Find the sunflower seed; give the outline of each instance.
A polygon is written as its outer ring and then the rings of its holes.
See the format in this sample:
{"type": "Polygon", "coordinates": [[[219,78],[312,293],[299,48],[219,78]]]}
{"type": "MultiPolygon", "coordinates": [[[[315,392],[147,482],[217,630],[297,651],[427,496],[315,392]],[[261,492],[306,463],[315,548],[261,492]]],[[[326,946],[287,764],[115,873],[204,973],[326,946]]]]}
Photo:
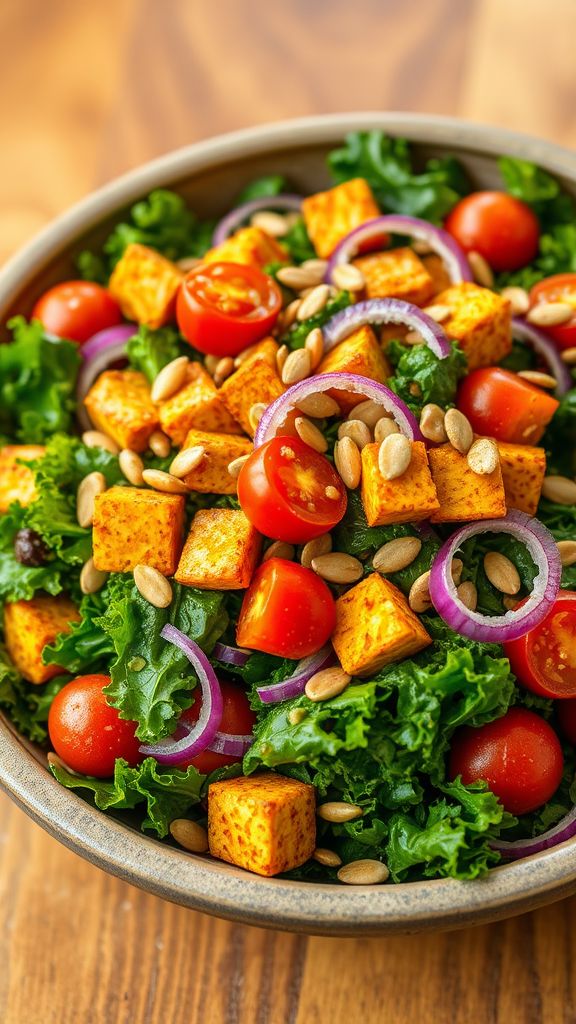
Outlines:
{"type": "Polygon", "coordinates": [[[521,371],[517,371],[519,376],[528,382],[536,386],[544,389],[553,390],[557,387],[558,383],[555,377],[550,374],[538,371],[528,370],[521,371]]]}
{"type": "Polygon", "coordinates": [[[311,369],[311,359],[309,351],[305,349],[296,349],[289,354],[286,360],[282,371],[281,378],[283,383],[288,386],[297,383],[309,376],[311,369]]]}
{"type": "Polygon", "coordinates": [[[348,863],[340,868],[337,873],[337,877],[341,882],[351,885],[374,885],[383,883],[389,878],[389,870],[386,865],[379,861],[371,859],[360,859],[348,863]]]}
{"type": "Polygon", "coordinates": [[[473,472],[478,475],[487,475],[495,472],[498,467],[500,460],[499,452],[497,444],[490,439],[482,438],[473,442],[467,454],[467,461],[468,465],[473,472]]]}
{"type": "Polygon", "coordinates": [[[397,572],[409,566],[419,554],[423,544],[420,539],[416,537],[407,536],[394,539],[381,546],[373,557],[372,564],[375,570],[385,574],[397,572]]]}
{"type": "Polygon", "coordinates": [[[319,805],[317,809],[317,813],[320,818],[326,821],[334,823],[341,823],[357,819],[363,815],[363,811],[361,807],[351,803],[336,801],[330,801],[319,805]]]}
{"type": "Polygon", "coordinates": [[[386,415],[386,411],[381,404],[369,399],[355,406],[349,414],[348,419],[358,419],[365,423],[370,429],[374,429],[379,419],[386,415]]]}
{"type": "Polygon", "coordinates": [[[305,417],[296,417],[294,423],[295,428],[299,436],[303,441],[317,452],[322,453],[326,452],[328,448],[328,443],[323,433],[310,420],[305,417]]]}
{"type": "Polygon", "coordinates": [[[169,606],[172,600],[172,588],[169,582],[161,572],[152,566],[137,564],[133,570],[133,575],[135,584],[139,592],[144,599],[154,606],[160,608],[165,608],[169,606]]]}
{"type": "Polygon", "coordinates": [[[522,316],[526,314],[530,307],[530,300],[528,292],[524,289],[520,287],[510,286],[502,289],[500,293],[502,297],[510,302],[512,314],[516,316],[522,316]]]}
{"type": "Polygon", "coordinates": [[[236,480],[243,466],[250,456],[248,454],[239,457],[233,460],[229,463],[227,468],[230,475],[236,480]]]}
{"type": "Polygon", "coordinates": [[[574,308],[567,303],[559,302],[550,302],[537,304],[528,313],[526,319],[531,323],[538,326],[555,326],[563,324],[569,321],[574,316],[575,312],[574,308]]]}
{"type": "Polygon", "coordinates": [[[153,381],[150,395],[152,402],[157,403],[163,402],[169,398],[175,393],[180,390],[186,380],[188,367],[190,362],[187,356],[180,356],[173,360],[162,368],[153,381]]]}
{"type": "Polygon", "coordinates": [[[423,308],[422,312],[423,312],[439,323],[443,323],[452,316],[452,311],[449,306],[441,304],[434,304],[423,308]]]}
{"type": "Polygon", "coordinates": [[[342,693],[348,686],[351,680],[351,676],[345,672],[340,666],[332,666],[316,672],[307,682],[305,688],[305,693],[308,699],[314,702],[319,702],[330,699],[342,693]]]}
{"type": "Polygon", "coordinates": [[[76,510],[78,523],[82,527],[87,527],[92,526],[94,517],[95,505],[95,497],[104,493],[107,487],[106,480],[101,472],[95,471],[84,477],[79,486],[77,492],[76,510]]]}
{"type": "Polygon", "coordinates": [[[353,490],[359,486],[362,470],[362,463],[359,449],[351,438],[346,436],[336,441],[334,448],[334,457],[335,467],[347,488],[353,490]]]}
{"type": "Polygon", "coordinates": [[[491,268],[488,262],[479,252],[472,251],[467,254],[468,260],[475,282],[480,285],[487,288],[492,288],[494,284],[494,276],[491,268]]]}
{"type": "Polygon", "coordinates": [[[208,848],[208,838],[206,830],[198,823],[187,819],[174,819],[169,826],[171,835],[178,844],[189,852],[200,854],[207,852],[208,848]]]}
{"type": "Polygon", "coordinates": [[[334,267],[332,271],[331,278],[332,284],[340,290],[353,292],[360,291],[366,287],[366,281],[364,275],[360,269],[352,264],[341,264],[334,267]]]}
{"type": "Polygon", "coordinates": [[[118,454],[121,448],[114,439],[105,433],[95,430],[90,430],[82,433],[82,442],[86,447],[93,448],[98,447],[108,451],[113,454],[118,454]]]}
{"type": "MultiPolygon", "coordinates": [[[[259,343],[254,343],[243,349],[234,359],[234,367],[238,368],[251,357],[257,349],[259,343]]],[[[219,359],[214,368],[215,373],[218,365],[219,359]]]]}
{"type": "Polygon", "coordinates": [[[576,563],[576,541],[571,540],[557,541],[557,546],[563,566],[569,566],[576,563]]]}
{"type": "Polygon", "coordinates": [[[304,261],[301,265],[301,268],[316,273],[317,275],[321,275],[321,281],[326,276],[328,265],[328,260],[314,257],[304,261]]]}
{"type": "Polygon", "coordinates": [[[507,611],[512,611],[516,609],[520,603],[520,599],[509,596],[504,596],[502,600],[503,605],[507,611]]]}
{"type": "Polygon", "coordinates": [[[340,857],[336,852],[323,848],[316,848],[312,854],[312,858],[323,866],[332,867],[338,867],[343,863],[340,857]]]}
{"type": "Polygon", "coordinates": [[[296,291],[300,291],[306,288],[313,287],[322,283],[325,272],[315,266],[307,266],[309,267],[302,266],[298,267],[294,266],[283,267],[278,270],[276,276],[278,281],[287,287],[296,291]]]}
{"type": "Polygon", "coordinates": [[[276,354],[276,363],[277,369],[279,374],[281,374],[289,352],[287,345],[283,344],[279,348],[276,354]]]}
{"type": "Polygon", "coordinates": [[[353,556],[339,552],[332,552],[314,557],[311,562],[311,568],[322,578],[329,582],[344,585],[358,581],[363,576],[363,564],[353,556]]]}
{"type": "Polygon", "coordinates": [[[252,217],[250,222],[253,227],[256,227],[272,237],[280,238],[285,236],[289,229],[288,222],[284,216],[274,211],[263,210],[255,213],[252,217]]]}
{"type": "Polygon", "coordinates": [[[456,557],[451,560],[451,575],[453,580],[456,585],[459,585],[461,576],[463,569],[463,562],[460,558],[456,557]]]}
{"type": "Polygon", "coordinates": [[[129,482],[135,486],[141,486],[143,482],[143,475],[144,465],[143,461],[139,455],[130,449],[123,449],[119,454],[119,466],[123,474],[129,482]]]}
{"type": "Polygon", "coordinates": [[[472,611],[476,609],[478,600],[477,589],[475,585],[472,581],[467,581],[457,586],[457,594],[460,600],[465,607],[472,611]]]}
{"type": "Polygon", "coordinates": [[[209,354],[204,357],[204,365],[208,373],[213,375],[217,366],[219,361],[219,357],[209,354]]]}
{"type": "Polygon", "coordinates": [[[542,495],[552,502],[565,505],[569,505],[576,504],[576,482],[566,477],[559,475],[549,475],[544,478],[542,489],[542,495]]]}
{"type": "Polygon", "coordinates": [[[145,483],[152,488],[163,493],[181,494],[185,494],[189,493],[187,487],[181,480],[169,473],[153,469],[144,469],[142,476],[145,483]]]}
{"type": "Polygon", "coordinates": [[[576,364],[576,347],[572,347],[562,351],[561,356],[562,360],[568,365],[572,365],[576,364]]]}
{"type": "Polygon", "coordinates": [[[262,558],[263,563],[264,562],[272,558],[280,558],[286,560],[294,560],[295,556],[295,549],[293,545],[282,541],[274,541],[268,548],[262,558]]]}
{"type": "Polygon", "coordinates": [[[405,343],[412,346],[416,345],[420,345],[424,344],[424,340],[422,334],[416,330],[412,330],[407,332],[402,340],[405,343]]]}
{"type": "Polygon", "coordinates": [[[150,436],[148,443],[151,451],[158,457],[165,458],[170,454],[171,448],[171,442],[169,437],[161,431],[154,431],[150,436]]]}
{"type": "Polygon", "coordinates": [[[303,300],[297,312],[297,320],[304,321],[318,314],[325,307],[330,295],[330,290],[328,284],[320,284],[315,287],[303,300]]]}
{"type": "Polygon", "coordinates": [[[436,443],[444,443],[447,439],[447,435],[445,427],[445,413],[443,409],[434,403],[428,403],[423,408],[420,417],[420,429],[425,438],[436,443]]]}
{"type": "Polygon", "coordinates": [[[430,597],[429,586],[430,571],[426,571],[415,580],[410,589],[408,599],[409,605],[412,610],[417,613],[422,613],[428,610],[432,604],[430,597]]]}
{"type": "Polygon", "coordinates": [[[340,408],[333,398],[327,394],[322,392],[317,392],[298,400],[296,404],[296,409],[313,418],[325,418],[340,415],[340,408]]]}
{"type": "Polygon", "coordinates": [[[448,439],[453,447],[462,454],[466,454],[472,445],[474,438],[473,430],[469,421],[466,416],[457,409],[451,408],[446,412],[444,420],[444,426],[448,439]]]}
{"type": "Polygon", "coordinates": [[[296,319],[297,313],[301,303],[301,299],[299,298],[289,303],[282,311],[277,322],[277,332],[281,335],[288,331],[296,319]]]}
{"type": "Polygon", "coordinates": [[[218,387],[232,374],[235,368],[234,358],[227,356],[219,360],[214,372],[214,381],[218,387]]]}
{"type": "Polygon", "coordinates": [[[318,556],[330,553],[332,549],[332,538],[329,532],[309,541],[303,546],[300,558],[301,564],[307,568],[311,568],[312,560],[318,556]]]}
{"type": "Polygon", "coordinates": [[[485,554],[483,561],[484,570],[488,579],[497,590],[506,595],[513,596],[519,592],[521,587],[521,582],[520,577],[515,565],[506,556],[499,552],[491,551],[485,554]]]}
{"type": "Polygon", "coordinates": [[[91,556],[82,567],[80,575],[80,588],[83,594],[93,594],[100,590],[106,581],[108,574],[95,568],[94,561],[91,556]]]}
{"type": "Polygon", "coordinates": [[[338,437],[340,440],[346,437],[350,438],[360,450],[372,441],[371,432],[365,423],[360,420],[348,420],[340,424],[338,431],[338,437]]]}
{"type": "Polygon", "coordinates": [[[181,450],[172,461],[169,470],[170,474],[180,479],[184,478],[190,472],[197,467],[202,460],[206,452],[205,446],[200,445],[196,445],[181,450]]]}
{"type": "Polygon", "coordinates": [[[255,433],[263,414],[267,407],[265,403],[261,402],[257,402],[250,407],[248,416],[251,427],[254,432],[255,433]]]}
{"type": "Polygon", "coordinates": [[[308,352],[310,356],[311,368],[316,369],[322,359],[324,351],[324,341],[322,331],[320,327],[314,327],[308,334],[305,341],[305,348],[308,352]]]}
{"type": "Polygon", "coordinates": [[[378,455],[378,466],[383,477],[389,481],[401,477],[409,468],[412,456],[412,443],[406,436],[399,433],[392,433],[381,442],[378,455]]]}
{"type": "Polygon", "coordinates": [[[377,443],[381,443],[387,437],[400,432],[400,429],[394,420],[383,416],[376,424],[374,428],[374,439],[377,443]]]}

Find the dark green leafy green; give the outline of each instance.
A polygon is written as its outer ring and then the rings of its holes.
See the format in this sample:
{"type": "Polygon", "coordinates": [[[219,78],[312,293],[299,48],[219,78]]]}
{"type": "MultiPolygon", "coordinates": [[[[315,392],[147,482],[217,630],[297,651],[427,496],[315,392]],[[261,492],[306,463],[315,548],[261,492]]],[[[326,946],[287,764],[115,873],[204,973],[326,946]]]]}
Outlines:
{"type": "Polygon", "coordinates": [[[286,235],[281,238],[281,244],[287,251],[290,257],[294,263],[301,263],[306,260],[316,258],[316,252],[309,237],[304,220],[300,218],[290,227],[286,235]]]}
{"type": "Polygon", "coordinates": [[[79,608],[81,618],[79,622],[73,623],[69,632],[59,634],[53,644],[45,646],[43,652],[43,661],[47,664],[56,664],[72,674],[82,674],[90,672],[107,671],[115,650],[111,637],[103,631],[98,621],[105,613],[108,596],[108,588],[97,593],[83,596],[79,608]]]}
{"type": "Polygon", "coordinates": [[[190,355],[192,350],[185,344],[176,330],[171,327],[164,327],[156,330],[140,325],[134,335],[127,343],[126,352],[131,367],[143,373],[151,384],[162,368],[174,359],[184,354],[190,355]]]}
{"type": "MultiPolygon", "coordinates": [[[[556,540],[574,540],[576,536],[576,505],[562,505],[542,498],[537,511],[537,517],[550,531],[556,540]]],[[[576,564],[563,567],[561,585],[565,589],[576,589],[576,564]]]]}
{"type": "Polygon", "coordinates": [[[571,388],[560,400],[560,404],[547,428],[541,443],[545,447],[547,454],[547,473],[556,473],[573,477],[576,473],[576,388],[571,388]]]}
{"type": "Polygon", "coordinates": [[[514,338],[512,345],[512,350],[505,358],[500,361],[499,365],[508,370],[517,373],[521,371],[536,369],[538,364],[537,358],[533,349],[514,338]]]}
{"type": "Polygon", "coordinates": [[[454,405],[456,396],[458,381],[466,374],[467,368],[466,356],[456,342],[452,342],[452,352],[444,359],[439,359],[426,344],[407,347],[400,342],[392,340],[385,352],[395,369],[394,376],[388,379],[387,384],[408,406],[417,415],[426,403],[434,403],[444,408],[454,405]]]}
{"type": "Polygon", "coordinates": [[[238,197],[236,203],[238,206],[242,204],[261,197],[272,197],[286,191],[286,180],[283,176],[276,174],[262,176],[250,182],[241,192],[238,197]]]}
{"type": "Polygon", "coordinates": [[[31,684],[24,680],[21,674],[13,664],[4,645],[0,643],[0,707],[4,709],[20,732],[35,742],[43,742],[47,737],[46,725],[49,708],[54,697],[68,680],[68,676],[57,676],[44,685],[31,684]]]}
{"type": "Polygon", "coordinates": [[[330,300],[322,310],[313,316],[303,321],[296,321],[282,337],[282,342],[292,350],[304,347],[306,339],[311,330],[317,327],[322,327],[337,313],[351,304],[351,299],[348,292],[339,292],[337,296],[330,300]]]}
{"type": "Polygon", "coordinates": [[[487,615],[504,615],[503,595],[490,582],[485,572],[483,563],[485,554],[490,551],[497,551],[511,560],[518,570],[522,585],[519,597],[525,596],[531,591],[537,568],[525,545],[511,536],[497,533],[480,535],[471,538],[462,545],[461,557],[463,561],[462,581],[472,581],[476,586],[478,594],[478,611],[487,615]]]}

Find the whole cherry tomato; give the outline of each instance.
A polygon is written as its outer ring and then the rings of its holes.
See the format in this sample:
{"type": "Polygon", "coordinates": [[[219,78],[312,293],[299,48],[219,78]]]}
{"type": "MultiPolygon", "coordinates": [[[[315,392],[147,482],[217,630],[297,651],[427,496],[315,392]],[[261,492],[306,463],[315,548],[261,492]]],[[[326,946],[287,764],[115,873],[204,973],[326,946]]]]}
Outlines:
{"type": "Polygon", "coordinates": [[[123,318],[118,304],[106,289],[96,283],[78,280],[59,283],[51,288],[39,298],[32,312],[32,318],[40,321],[49,333],[84,344],[95,333],[120,323],[123,318]]]}
{"type": "Polygon", "coordinates": [[[552,303],[564,303],[574,308],[574,315],[564,323],[554,326],[548,326],[539,328],[553,340],[561,351],[576,346],[576,273],[565,273],[551,276],[544,279],[532,287],[530,294],[531,307],[541,304],[552,303]]]}
{"type": "Polygon", "coordinates": [[[480,253],[495,271],[512,271],[530,263],[537,253],[540,231],[538,221],[531,208],[520,200],[504,192],[496,191],[481,191],[470,194],[459,201],[449,215],[445,223],[446,229],[466,252],[474,251],[480,253]]]}
{"type": "MultiPolygon", "coordinates": [[[[240,685],[223,679],[220,684],[223,700],[223,714],[219,731],[240,736],[251,734],[256,721],[256,715],[252,710],[245,692],[240,685]]],[[[179,768],[185,768],[192,764],[203,774],[208,774],[218,768],[236,763],[240,758],[211,751],[207,749],[178,765],[179,768]]],[[[194,691],[194,704],[182,714],[181,721],[194,724],[198,721],[202,707],[202,693],[199,687],[194,691]]]]}
{"type": "Polygon", "coordinates": [[[458,390],[457,406],[468,418],[475,432],[504,442],[536,445],[559,405],[559,401],[543,390],[529,383],[514,373],[499,367],[488,367],[474,370],[465,377],[458,390]]]}

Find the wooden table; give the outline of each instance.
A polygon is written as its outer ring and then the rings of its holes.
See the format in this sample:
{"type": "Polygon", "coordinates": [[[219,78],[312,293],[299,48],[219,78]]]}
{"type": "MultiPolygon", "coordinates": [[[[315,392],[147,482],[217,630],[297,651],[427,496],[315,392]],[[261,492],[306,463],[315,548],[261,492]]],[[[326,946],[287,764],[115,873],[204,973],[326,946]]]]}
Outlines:
{"type": "MultiPolygon", "coordinates": [[[[317,112],[363,109],[403,109],[455,114],[512,127],[576,146],[574,90],[575,0],[290,0],[265,3],[261,0],[97,0],[4,0],[0,5],[0,260],[56,214],[98,184],[156,154],[209,135],[258,122],[317,112]]],[[[568,1024],[576,1020],[572,900],[502,924],[452,934],[384,940],[338,940],[300,937],[235,926],[169,905],[103,874],[57,844],[2,797],[0,836],[0,1020],[5,1024],[324,1024],[346,1020],[350,1024],[455,1024],[568,1024]]]]}

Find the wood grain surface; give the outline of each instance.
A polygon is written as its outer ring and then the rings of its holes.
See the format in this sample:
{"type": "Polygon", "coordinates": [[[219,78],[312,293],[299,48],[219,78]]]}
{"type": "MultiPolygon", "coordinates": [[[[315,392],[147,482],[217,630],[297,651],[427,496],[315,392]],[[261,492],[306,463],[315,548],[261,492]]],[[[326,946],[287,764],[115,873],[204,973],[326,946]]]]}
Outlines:
{"type": "MultiPolygon", "coordinates": [[[[567,145],[576,145],[575,64],[576,0],[280,0],[266,4],[259,0],[0,0],[0,259],[89,189],[161,152],[222,131],[302,114],[359,109],[402,109],[455,114],[539,134],[567,145]]],[[[58,845],[8,802],[0,798],[0,1021],[4,1024],[352,1024],[572,1024],[576,1019],[573,916],[576,899],[500,924],[450,934],[363,941],[298,937],[232,925],[178,908],[109,877],[58,845]]]]}

